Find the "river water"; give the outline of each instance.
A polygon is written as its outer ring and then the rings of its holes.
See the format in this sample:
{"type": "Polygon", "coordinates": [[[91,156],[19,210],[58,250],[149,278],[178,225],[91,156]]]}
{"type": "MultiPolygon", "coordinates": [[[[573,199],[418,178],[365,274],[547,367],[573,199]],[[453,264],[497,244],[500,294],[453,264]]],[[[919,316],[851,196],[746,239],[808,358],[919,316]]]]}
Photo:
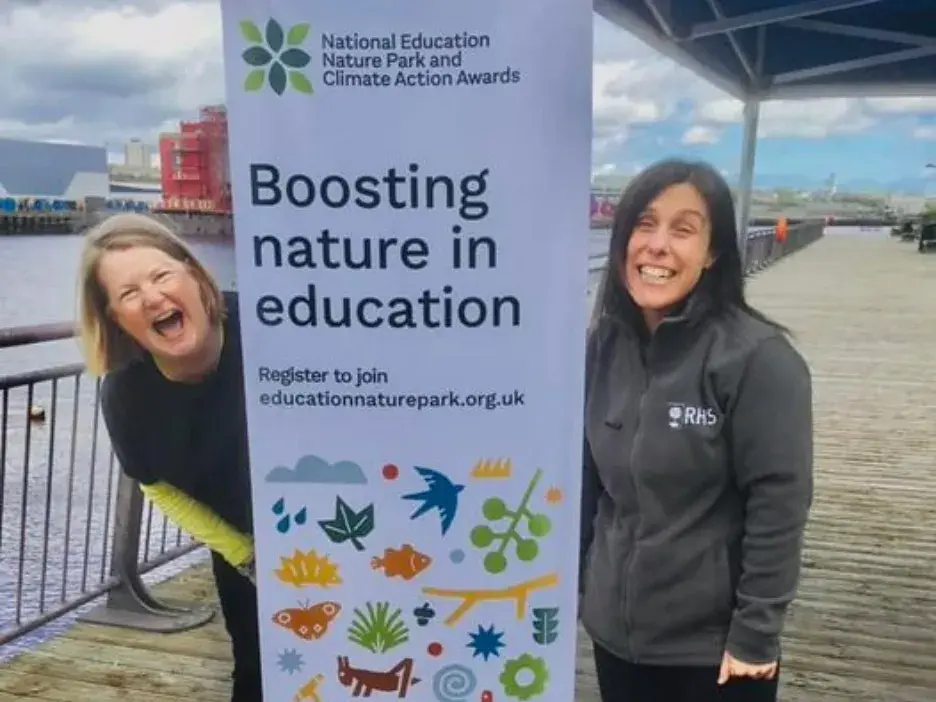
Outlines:
{"type": "MultiPolygon", "coordinates": [[[[74,378],[36,384],[31,396],[26,387],[14,387],[5,394],[5,407],[0,403],[0,565],[0,636],[16,628],[16,621],[30,621],[38,614],[74,597],[106,577],[109,560],[116,473],[105,429],[98,413],[93,379],[83,375],[77,386],[74,378]],[[28,407],[36,404],[46,410],[46,422],[28,422],[28,407]]],[[[74,320],[78,261],[82,240],[81,236],[0,237],[0,328],[74,320]]],[[[75,340],[64,340],[15,349],[0,349],[0,379],[81,361],[75,340]]],[[[235,280],[234,248],[230,243],[199,240],[188,243],[224,289],[233,287],[235,280]]],[[[0,649],[0,662],[57,634],[74,620],[73,613],[0,649]]],[[[589,252],[593,263],[607,252],[607,232],[589,233],[589,252]]],[[[154,554],[167,545],[162,539],[162,519],[157,513],[147,548],[154,554]]],[[[168,577],[202,555],[186,557],[154,573],[149,581],[168,577]]],[[[171,532],[170,549],[175,543],[175,531],[171,532]]]]}

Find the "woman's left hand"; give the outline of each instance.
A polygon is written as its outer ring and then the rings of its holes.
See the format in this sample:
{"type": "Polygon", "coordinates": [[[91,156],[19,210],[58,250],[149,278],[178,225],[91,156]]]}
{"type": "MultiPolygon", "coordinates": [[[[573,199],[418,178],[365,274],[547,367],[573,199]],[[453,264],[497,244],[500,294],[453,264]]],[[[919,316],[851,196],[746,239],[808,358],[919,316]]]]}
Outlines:
{"type": "Polygon", "coordinates": [[[778,667],[778,662],[762,664],[751,664],[740,661],[727,652],[725,652],[722,661],[718,680],[718,684],[721,685],[733,678],[771,679],[776,675],[778,667]]]}

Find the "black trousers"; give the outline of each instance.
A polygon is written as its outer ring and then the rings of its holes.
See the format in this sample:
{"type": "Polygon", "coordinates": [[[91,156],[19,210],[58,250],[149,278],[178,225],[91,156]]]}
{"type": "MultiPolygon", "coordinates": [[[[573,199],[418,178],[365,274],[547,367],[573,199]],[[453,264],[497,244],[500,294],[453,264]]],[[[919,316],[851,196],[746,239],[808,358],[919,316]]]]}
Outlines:
{"type": "Polygon", "coordinates": [[[211,552],[212,568],[226,628],[231,639],[234,667],[232,674],[233,684],[231,702],[262,702],[261,667],[257,591],[255,586],[217,553],[211,552]]]}
{"type": "Polygon", "coordinates": [[[594,648],[594,657],[602,702],[776,702],[777,697],[779,674],[770,680],[734,679],[721,686],[717,684],[719,667],[653,666],[633,664],[623,661],[596,644],[594,648]]]}

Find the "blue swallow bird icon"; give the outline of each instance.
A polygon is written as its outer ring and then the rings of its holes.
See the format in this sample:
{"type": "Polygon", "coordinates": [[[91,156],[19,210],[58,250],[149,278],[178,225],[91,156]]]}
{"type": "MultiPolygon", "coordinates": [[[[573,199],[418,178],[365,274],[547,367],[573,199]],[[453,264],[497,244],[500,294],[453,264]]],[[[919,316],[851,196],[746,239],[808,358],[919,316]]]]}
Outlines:
{"type": "Polygon", "coordinates": [[[416,519],[434,508],[438,511],[441,521],[441,531],[444,536],[454,521],[457,512],[459,495],[465,486],[453,483],[447,476],[435,470],[416,466],[415,469],[427,484],[428,489],[421,492],[403,495],[402,499],[422,501],[421,506],[411,515],[411,519],[416,519]]]}

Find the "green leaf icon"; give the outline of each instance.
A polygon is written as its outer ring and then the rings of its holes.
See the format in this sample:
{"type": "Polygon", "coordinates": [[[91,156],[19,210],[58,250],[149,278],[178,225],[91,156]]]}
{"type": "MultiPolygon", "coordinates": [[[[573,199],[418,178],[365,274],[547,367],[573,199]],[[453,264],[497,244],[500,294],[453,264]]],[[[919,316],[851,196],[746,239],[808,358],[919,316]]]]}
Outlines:
{"type": "Polygon", "coordinates": [[[318,523],[331,541],[337,544],[350,541],[358,551],[364,551],[364,546],[360,540],[369,535],[374,530],[374,505],[370,504],[357,513],[343,501],[340,496],[336,497],[335,517],[330,520],[320,520],[318,523]]]}
{"type": "Polygon", "coordinates": [[[266,43],[272,52],[277,53],[282,49],[284,38],[284,33],[280,24],[275,20],[271,18],[266,25],[266,43]]]}
{"type": "Polygon", "coordinates": [[[285,70],[281,64],[277,61],[271,66],[269,76],[269,82],[271,87],[278,95],[282,95],[286,89],[287,79],[285,70]]]}
{"type": "Polygon", "coordinates": [[[291,86],[297,91],[306,94],[311,94],[314,92],[311,82],[299,71],[290,71],[288,75],[291,86]]]}
{"type": "Polygon", "coordinates": [[[291,27],[287,34],[286,43],[290,46],[297,46],[303,43],[308,35],[310,30],[310,24],[306,23],[302,23],[291,27]]]}
{"type": "Polygon", "coordinates": [[[284,65],[295,69],[301,68],[309,64],[311,58],[306,52],[300,49],[288,49],[281,54],[279,58],[284,65]]]}
{"type": "Polygon", "coordinates": [[[259,46],[255,46],[247,49],[243,52],[242,57],[249,65],[258,67],[267,65],[273,58],[272,54],[265,48],[259,46]]]}
{"type": "Polygon", "coordinates": [[[244,91],[253,92],[259,91],[262,87],[266,76],[263,68],[256,68],[248,73],[244,83],[244,91]]]}
{"type": "Polygon", "coordinates": [[[248,41],[252,43],[259,44],[263,44],[263,36],[259,28],[252,22],[248,20],[243,20],[239,25],[242,36],[248,41]]]}

